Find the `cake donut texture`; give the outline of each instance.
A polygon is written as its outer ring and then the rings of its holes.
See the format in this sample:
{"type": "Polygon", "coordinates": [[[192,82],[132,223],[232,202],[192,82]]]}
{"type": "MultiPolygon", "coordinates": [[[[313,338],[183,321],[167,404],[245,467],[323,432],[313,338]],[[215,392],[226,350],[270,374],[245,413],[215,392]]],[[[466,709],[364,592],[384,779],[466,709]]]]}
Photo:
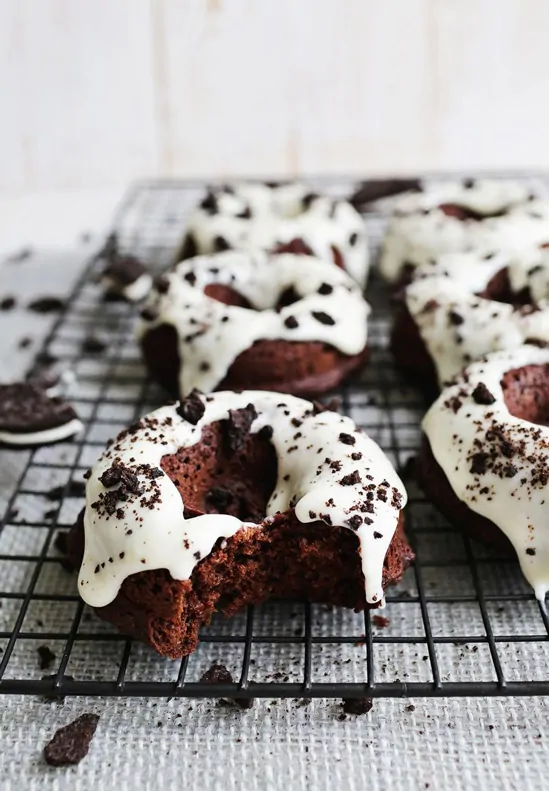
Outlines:
{"type": "Polygon", "coordinates": [[[485,255],[478,253],[447,254],[439,257],[429,265],[416,270],[415,279],[403,292],[403,305],[399,308],[392,335],[392,348],[397,363],[411,378],[429,385],[431,389],[450,381],[469,363],[493,351],[517,348],[528,341],[542,345],[549,343],[549,257],[547,249],[535,249],[511,258],[502,254],[485,255]]]}
{"type": "Polygon", "coordinates": [[[218,609],[230,615],[245,605],[276,597],[300,597],[359,609],[382,606],[385,586],[399,580],[412,555],[404,537],[402,511],[407,498],[403,485],[382,450],[355,426],[352,420],[306,401],[273,393],[248,391],[240,393],[192,394],[181,403],[160,408],[120,434],[91,470],[87,483],[85,510],[67,540],[72,561],[81,561],[78,589],[83,599],[122,630],[150,643],[159,653],[176,658],[196,648],[198,629],[218,609]]]}
{"type": "Polygon", "coordinates": [[[346,270],[363,287],[368,275],[368,248],[364,223],[360,215],[349,202],[313,192],[306,185],[298,183],[265,184],[261,183],[240,183],[211,188],[200,204],[191,214],[188,221],[187,232],[177,259],[235,248],[240,249],[261,249],[271,251],[299,240],[303,250],[331,262],[346,270]]]}
{"type": "Polygon", "coordinates": [[[142,314],[143,322],[138,332],[146,363],[153,376],[169,389],[183,396],[195,388],[205,391],[217,388],[239,389],[246,387],[278,390],[295,394],[317,395],[339,384],[344,377],[364,363],[367,353],[367,320],[370,310],[362,295],[360,287],[343,271],[317,258],[290,254],[271,255],[264,252],[230,251],[211,256],[200,256],[181,263],[158,280],[142,314]]]}
{"type": "Polygon", "coordinates": [[[510,206],[502,197],[499,205],[493,201],[485,205],[486,213],[480,212],[476,201],[438,205],[418,212],[395,215],[389,223],[384,239],[380,262],[380,268],[385,279],[392,283],[399,283],[408,280],[411,272],[442,253],[480,251],[486,254],[501,252],[512,254],[549,242],[549,201],[534,200],[510,206]]]}
{"type": "Polygon", "coordinates": [[[423,420],[424,441],[418,460],[419,481],[427,496],[453,524],[459,525],[473,537],[498,546],[512,546],[517,555],[524,575],[542,602],[549,587],[549,532],[547,522],[549,493],[549,350],[524,345],[517,350],[492,354],[468,367],[456,384],[442,392],[423,420]]]}

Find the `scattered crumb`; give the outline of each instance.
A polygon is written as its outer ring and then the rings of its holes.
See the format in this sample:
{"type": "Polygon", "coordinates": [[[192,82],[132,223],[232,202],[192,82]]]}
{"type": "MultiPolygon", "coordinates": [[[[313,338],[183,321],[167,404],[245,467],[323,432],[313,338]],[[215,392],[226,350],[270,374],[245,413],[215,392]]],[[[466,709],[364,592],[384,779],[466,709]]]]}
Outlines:
{"type": "Polygon", "coordinates": [[[27,348],[32,344],[32,340],[29,336],[25,336],[19,340],[18,343],[18,348],[23,349],[27,348]]]}
{"type": "Polygon", "coordinates": [[[0,311],[9,311],[15,308],[17,303],[15,297],[11,296],[7,296],[0,299],[0,311]]]}
{"type": "Polygon", "coordinates": [[[34,312],[46,314],[47,313],[62,311],[65,306],[65,304],[60,298],[52,296],[45,296],[36,299],[27,305],[27,309],[34,312]]]}
{"type": "Polygon", "coordinates": [[[57,730],[53,737],[44,749],[44,757],[47,763],[52,766],[77,765],[88,753],[91,741],[95,733],[99,720],[99,715],[89,713],[85,713],[68,725],[57,730]]]}
{"type": "Polygon", "coordinates": [[[373,706],[373,702],[372,698],[367,697],[365,698],[343,698],[343,710],[345,714],[363,715],[369,712],[373,706]]]}
{"type": "Polygon", "coordinates": [[[82,344],[82,352],[90,354],[99,354],[103,352],[107,347],[106,343],[95,336],[91,335],[85,338],[82,344]]]}
{"type": "Polygon", "coordinates": [[[47,645],[43,645],[37,648],[37,652],[39,656],[39,666],[41,670],[48,670],[56,659],[56,656],[47,645]]]}
{"type": "MultiPolygon", "coordinates": [[[[201,683],[212,684],[230,684],[234,683],[230,671],[223,665],[217,664],[213,664],[203,675],[200,680],[201,683]]],[[[254,698],[243,699],[228,699],[222,698],[220,702],[224,705],[236,706],[242,709],[251,709],[254,703],[254,698]]]]}
{"type": "Polygon", "coordinates": [[[374,625],[379,628],[384,628],[388,627],[390,623],[390,619],[386,617],[378,615],[373,615],[372,620],[374,625]]]}

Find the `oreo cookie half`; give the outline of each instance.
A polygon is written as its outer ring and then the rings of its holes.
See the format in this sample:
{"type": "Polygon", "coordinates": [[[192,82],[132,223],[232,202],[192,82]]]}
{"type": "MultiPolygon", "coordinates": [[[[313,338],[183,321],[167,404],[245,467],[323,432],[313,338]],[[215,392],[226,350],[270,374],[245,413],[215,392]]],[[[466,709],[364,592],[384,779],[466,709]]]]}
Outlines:
{"type": "Polygon", "coordinates": [[[35,446],[49,444],[61,441],[70,437],[82,430],[83,426],[72,406],[59,397],[50,397],[42,388],[31,382],[0,385],[0,443],[12,446],[35,446]]]}

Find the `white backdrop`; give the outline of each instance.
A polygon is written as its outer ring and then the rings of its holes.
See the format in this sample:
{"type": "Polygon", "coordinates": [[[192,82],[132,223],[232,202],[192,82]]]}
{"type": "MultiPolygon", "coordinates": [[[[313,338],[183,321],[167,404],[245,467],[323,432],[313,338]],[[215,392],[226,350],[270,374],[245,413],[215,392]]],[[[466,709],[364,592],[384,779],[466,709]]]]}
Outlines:
{"type": "Polygon", "coordinates": [[[545,0],[0,0],[0,190],[99,186],[150,175],[294,174],[301,172],[388,172],[467,167],[500,168],[549,166],[548,122],[549,118],[549,2],[545,0]]]}

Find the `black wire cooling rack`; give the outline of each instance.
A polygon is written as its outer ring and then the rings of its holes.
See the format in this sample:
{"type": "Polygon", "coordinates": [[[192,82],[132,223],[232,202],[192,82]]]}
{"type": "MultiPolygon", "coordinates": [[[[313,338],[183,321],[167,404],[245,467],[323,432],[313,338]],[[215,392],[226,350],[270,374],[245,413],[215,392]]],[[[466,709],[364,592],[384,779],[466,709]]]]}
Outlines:
{"type": "MultiPolygon", "coordinates": [[[[104,302],[94,276],[96,264],[90,260],[42,348],[75,375],[66,392],[86,426],[81,438],[31,451],[0,526],[0,692],[54,696],[72,695],[218,697],[339,697],[508,695],[549,693],[549,622],[521,575],[516,563],[474,544],[453,529],[425,502],[407,472],[419,441],[419,423],[426,407],[418,393],[401,382],[386,349],[389,321],[387,295],[374,279],[367,293],[374,309],[371,325],[372,358],[360,381],[338,391],[343,408],[383,447],[402,474],[410,494],[406,527],[418,559],[399,585],[388,592],[386,610],[362,614],[300,602],[273,602],[248,610],[229,620],[217,616],[202,632],[199,649],[187,659],[175,662],[158,657],[151,649],[121,635],[91,612],[77,596],[75,575],[66,570],[55,544],[58,532],[68,530],[82,506],[81,478],[111,437],[133,420],[162,403],[162,393],[145,377],[133,335],[136,309],[120,303],[104,302]],[[200,682],[201,675],[214,663],[223,663],[232,673],[236,683],[212,686],[200,682]],[[83,354],[82,342],[91,334],[108,343],[101,355],[83,354]]],[[[114,222],[121,244],[158,268],[167,265],[180,238],[186,213],[203,192],[203,183],[152,182],[135,186],[128,194],[114,222]]],[[[380,213],[365,215],[374,253],[385,222],[380,213]]],[[[348,180],[331,180],[317,184],[336,195],[348,195],[352,185],[348,180]]],[[[7,462],[7,452],[1,452],[0,463],[7,462]]]]}

